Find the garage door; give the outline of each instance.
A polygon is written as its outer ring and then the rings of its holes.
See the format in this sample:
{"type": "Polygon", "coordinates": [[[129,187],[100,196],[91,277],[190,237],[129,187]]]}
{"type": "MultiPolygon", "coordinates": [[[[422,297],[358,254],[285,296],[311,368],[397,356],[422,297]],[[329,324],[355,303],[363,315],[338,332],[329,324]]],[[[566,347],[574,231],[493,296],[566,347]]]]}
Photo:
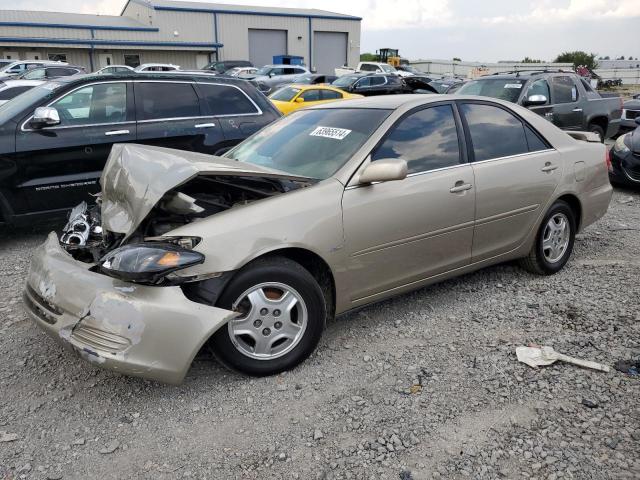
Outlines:
{"type": "Polygon", "coordinates": [[[259,67],[273,63],[273,57],[277,55],[287,55],[287,30],[249,29],[249,59],[255,67],[259,67]]]}
{"type": "Polygon", "coordinates": [[[337,32],[319,32],[314,32],[314,41],[313,64],[318,74],[334,74],[334,68],[343,66],[347,61],[347,33],[337,32]]]}

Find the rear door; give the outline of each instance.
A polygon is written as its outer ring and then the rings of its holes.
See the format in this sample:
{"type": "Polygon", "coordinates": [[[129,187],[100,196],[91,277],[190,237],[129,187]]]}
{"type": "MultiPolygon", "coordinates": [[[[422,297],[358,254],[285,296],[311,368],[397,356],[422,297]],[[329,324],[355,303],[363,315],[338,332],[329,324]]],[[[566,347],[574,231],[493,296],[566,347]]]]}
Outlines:
{"type": "Polygon", "coordinates": [[[223,138],[222,131],[215,118],[207,110],[200,100],[194,82],[184,81],[145,81],[134,82],[138,143],[182,150],[210,153],[223,138]]]}
{"type": "Polygon", "coordinates": [[[578,88],[571,75],[556,75],[551,78],[551,98],[553,106],[553,123],[560,128],[570,130],[583,130],[583,110],[579,102],[580,101],[578,88]]]}
{"type": "Polygon", "coordinates": [[[512,251],[524,242],[557,187],[562,174],[562,163],[559,154],[529,125],[504,106],[491,103],[462,101],[459,105],[472,150],[471,154],[476,188],[476,209],[473,245],[473,263],[512,251]]]}
{"type": "Polygon", "coordinates": [[[400,158],[407,161],[409,175],[403,180],[367,185],[352,184],[345,191],[343,199],[343,222],[348,261],[348,274],[350,283],[355,286],[352,300],[355,304],[365,303],[375,296],[468,264],[471,259],[475,205],[475,191],[472,167],[467,162],[454,106],[450,102],[413,110],[397,121],[380,144],[371,154],[372,161],[391,158],[400,158]]]}
{"type": "Polygon", "coordinates": [[[206,121],[205,124],[215,123],[216,127],[208,126],[203,130],[206,134],[203,147],[206,153],[220,154],[237,144],[263,127],[266,123],[265,115],[255,102],[240,88],[234,85],[209,83],[197,83],[197,88],[203,101],[203,105],[212,122],[206,121]]]}
{"type": "Polygon", "coordinates": [[[87,194],[99,192],[98,180],[112,146],[116,142],[133,142],[136,137],[131,84],[124,82],[103,82],[80,86],[48,104],[57,109],[60,119],[59,125],[37,129],[32,128],[29,123],[30,116],[24,119],[18,126],[16,134],[16,153],[23,180],[17,187],[25,192],[28,199],[28,210],[34,212],[53,211],[72,207],[83,200],[90,200],[87,194]]]}

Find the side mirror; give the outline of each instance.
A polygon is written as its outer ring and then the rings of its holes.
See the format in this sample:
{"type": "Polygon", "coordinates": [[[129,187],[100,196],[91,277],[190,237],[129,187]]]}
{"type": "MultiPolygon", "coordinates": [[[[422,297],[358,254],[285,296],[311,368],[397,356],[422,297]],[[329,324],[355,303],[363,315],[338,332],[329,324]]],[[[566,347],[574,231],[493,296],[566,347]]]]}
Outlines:
{"type": "Polygon", "coordinates": [[[523,102],[525,107],[526,106],[536,106],[545,105],[548,101],[547,97],[544,95],[531,95],[523,102]]]}
{"type": "Polygon", "coordinates": [[[54,126],[60,124],[60,118],[57,110],[53,107],[38,107],[35,111],[33,117],[30,122],[30,125],[34,128],[41,128],[49,126],[54,126]]]}
{"type": "Polygon", "coordinates": [[[305,101],[305,99],[301,97],[297,97],[295,100],[296,103],[304,103],[305,101]]]}
{"type": "Polygon", "coordinates": [[[382,159],[380,160],[372,161],[365,169],[360,176],[359,181],[360,184],[370,184],[376,182],[383,182],[399,180],[406,178],[407,174],[407,164],[405,160],[401,159],[382,159]]]}
{"type": "Polygon", "coordinates": [[[271,78],[275,76],[275,73],[273,72],[269,72],[268,76],[271,78]]]}

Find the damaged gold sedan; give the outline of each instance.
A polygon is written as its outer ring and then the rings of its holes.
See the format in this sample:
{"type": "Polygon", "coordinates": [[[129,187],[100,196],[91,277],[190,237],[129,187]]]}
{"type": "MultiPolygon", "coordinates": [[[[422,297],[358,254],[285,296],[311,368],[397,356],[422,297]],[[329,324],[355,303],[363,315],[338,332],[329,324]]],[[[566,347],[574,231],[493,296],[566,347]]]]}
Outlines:
{"type": "MultiPolygon", "coordinates": [[[[499,100],[427,95],[382,97],[344,102],[296,112],[262,130],[221,157],[131,144],[115,145],[101,178],[102,191],[95,205],[80,204],[72,212],[60,237],[53,233],[34,254],[24,296],[27,311],[38,326],[85,360],[114,371],[172,383],[181,383],[197,352],[206,345],[224,365],[251,375],[270,375],[296,366],[316,348],[328,318],[361,306],[496,263],[519,258],[523,267],[536,274],[554,274],[568,262],[576,233],[605,214],[611,197],[603,145],[575,139],[526,109],[499,100]]],[[[575,135],[589,141],[588,133],[575,135]]]]}

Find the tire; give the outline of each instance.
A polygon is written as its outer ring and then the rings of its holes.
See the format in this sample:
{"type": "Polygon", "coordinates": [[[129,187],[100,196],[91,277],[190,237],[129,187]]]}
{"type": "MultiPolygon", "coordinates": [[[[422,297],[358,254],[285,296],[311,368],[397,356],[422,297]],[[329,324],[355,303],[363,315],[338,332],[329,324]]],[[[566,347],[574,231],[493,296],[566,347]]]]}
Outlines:
{"type": "Polygon", "coordinates": [[[320,286],[314,277],[298,263],[283,257],[273,257],[254,261],[243,268],[232,278],[220,297],[217,306],[227,309],[236,309],[244,313],[239,318],[232,320],[213,335],[209,344],[213,354],[221,363],[231,369],[253,376],[268,376],[290,369],[302,362],[314,351],[322,335],[327,317],[326,303],[320,286]]]}
{"type": "Polygon", "coordinates": [[[598,134],[600,138],[601,143],[604,143],[605,137],[605,133],[604,129],[600,126],[596,124],[591,124],[587,127],[590,132],[598,134]]]}
{"type": "Polygon", "coordinates": [[[569,205],[562,200],[558,200],[550,208],[544,218],[537,234],[535,242],[528,256],[520,260],[521,267],[532,273],[540,275],[553,275],[562,269],[569,259],[573,249],[576,231],[576,221],[575,214],[569,205]],[[563,218],[566,222],[566,239],[561,232],[556,234],[550,226],[553,218],[556,228],[560,228],[557,220],[563,218]]]}

